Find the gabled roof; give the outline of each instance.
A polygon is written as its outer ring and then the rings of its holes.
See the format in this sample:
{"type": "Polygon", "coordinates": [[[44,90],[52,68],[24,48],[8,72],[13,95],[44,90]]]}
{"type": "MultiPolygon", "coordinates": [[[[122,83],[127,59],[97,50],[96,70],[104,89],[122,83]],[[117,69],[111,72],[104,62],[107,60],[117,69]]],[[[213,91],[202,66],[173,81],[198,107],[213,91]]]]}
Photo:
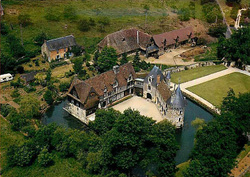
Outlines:
{"type": "MultiPolygon", "coordinates": [[[[70,93],[74,87],[76,91],[82,104],[86,103],[86,104],[90,101],[88,98],[90,92],[95,92],[98,96],[103,96],[105,88],[106,88],[108,93],[114,90],[113,85],[117,80],[118,84],[118,87],[126,86],[127,84],[127,79],[128,79],[130,75],[135,79],[136,78],[136,74],[133,67],[131,63],[127,63],[119,67],[119,72],[115,74],[113,70],[110,70],[94,77],[92,77],[84,81],[78,79],[74,79],[68,91],[68,95],[72,96],[70,93]]],[[[91,100],[95,102],[96,102],[96,98],[91,100]]]]}
{"type": "Polygon", "coordinates": [[[149,34],[142,32],[134,28],[130,28],[132,29],[121,30],[108,35],[98,44],[99,47],[104,48],[105,46],[109,47],[113,47],[116,51],[118,55],[128,52],[136,50],[141,48],[145,50],[150,41],[151,37],[149,34]],[[138,32],[138,39],[137,37],[137,31],[138,32]]]}
{"type": "Polygon", "coordinates": [[[29,82],[34,80],[35,79],[35,75],[39,72],[35,71],[32,71],[32,72],[25,74],[21,75],[21,79],[25,80],[25,82],[29,82]]]}
{"type": "Polygon", "coordinates": [[[69,47],[75,46],[77,45],[75,39],[73,35],[69,35],[69,36],[62,37],[46,41],[46,45],[47,45],[49,51],[52,51],[62,49],[69,47]]]}
{"type": "Polygon", "coordinates": [[[162,33],[163,34],[154,35],[153,38],[155,42],[155,44],[159,47],[164,47],[164,42],[166,39],[166,46],[171,45],[176,43],[176,41],[175,41],[178,37],[178,42],[182,42],[188,40],[190,35],[191,38],[193,38],[193,29],[192,27],[188,27],[186,28],[180,29],[168,32],[162,33]]]}
{"type": "Polygon", "coordinates": [[[164,80],[162,80],[158,86],[157,89],[165,102],[167,102],[169,100],[170,101],[171,96],[171,92],[164,80]]]}
{"type": "Polygon", "coordinates": [[[152,79],[151,86],[156,87],[157,85],[157,78],[158,74],[160,77],[160,81],[161,81],[165,78],[164,77],[160,69],[158,68],[160,67],[154,66],[152,70],[150,72],[145,78],[144,81],[145,83],[149,83],[149,82],[148,78],[151,77],[152,77],[152,79]]]}
{"type": "Polygon", "coordinates": [[[185,98],[184,97],[180,88],[180,85],[178,85],[177,90],[176,88],[174,99],[172,103],[173,108],[175,108],[180,109],[185,107],[187,103],[185,98]]]}
{"type": "Polygon", "coordinates": [[[159,51],[159,48],[155,45],[151,45],[153,46],[149,46],[146,51],[148,54],[151,53],[158,51],[159,51]]]}

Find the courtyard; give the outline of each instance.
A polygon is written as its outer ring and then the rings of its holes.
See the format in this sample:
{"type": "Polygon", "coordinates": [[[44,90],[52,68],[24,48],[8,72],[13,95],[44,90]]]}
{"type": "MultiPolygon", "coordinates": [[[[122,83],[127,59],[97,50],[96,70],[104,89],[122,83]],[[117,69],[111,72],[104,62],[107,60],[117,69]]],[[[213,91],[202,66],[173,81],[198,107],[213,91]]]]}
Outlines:
{"type": "Polygon", "coordinates": [[[136,110],[137,110],[141,113],[140,114],[145,116],[150,117],[154,120],[158,122],[162,121],[163,119],[163,118],[158,110],[158,109],[155,103],[153,103],[149,100],[147,100],[141,97],[135,96],[133,96],[133,97],[127,100],[122,102],[117,105],[113,106],[114,109],[119,111],[122,112],[127,109],[130,108],[136,110]]]}

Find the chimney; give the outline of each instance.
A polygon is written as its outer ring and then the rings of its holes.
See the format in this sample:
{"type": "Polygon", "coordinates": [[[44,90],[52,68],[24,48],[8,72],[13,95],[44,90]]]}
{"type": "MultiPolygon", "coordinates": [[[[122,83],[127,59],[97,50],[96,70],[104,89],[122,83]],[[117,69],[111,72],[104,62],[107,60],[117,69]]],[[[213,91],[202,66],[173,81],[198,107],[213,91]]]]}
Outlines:
{"type": "Polygon", "coordinates": [[[117,65],[113,66],[113,70],[114,74],[118,74],[119,72],[119,67],[120,66],[117,65]]]}
{"type": "Polygon", "coordinates": [[[137,29],[137,43],[139,46],[139,31],[137,29]]]}

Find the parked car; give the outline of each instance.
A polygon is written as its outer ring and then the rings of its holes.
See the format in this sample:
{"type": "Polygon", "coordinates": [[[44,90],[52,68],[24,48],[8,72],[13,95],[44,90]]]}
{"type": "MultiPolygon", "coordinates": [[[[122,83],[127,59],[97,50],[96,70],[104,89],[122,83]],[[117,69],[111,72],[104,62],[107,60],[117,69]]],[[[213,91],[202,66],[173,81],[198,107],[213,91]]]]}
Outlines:
{"type": "Polygon", "coordinates": [[[14,77],[9,73],[5,74],[0,75],[0,83],[10,81],[14,79],[14,77]]]}

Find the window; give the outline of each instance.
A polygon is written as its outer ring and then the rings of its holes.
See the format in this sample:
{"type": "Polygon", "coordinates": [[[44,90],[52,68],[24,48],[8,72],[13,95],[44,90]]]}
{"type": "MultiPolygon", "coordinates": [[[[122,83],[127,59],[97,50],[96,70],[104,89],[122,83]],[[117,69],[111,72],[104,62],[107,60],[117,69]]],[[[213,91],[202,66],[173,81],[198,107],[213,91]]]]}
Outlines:
{"type": "Polygon", "coordinates": [[[66,52],[66,48],[64,48],[64,52],[66,52]]]}
{"type": "Polygon", "coordinates": [[[95,93],[93,91],[90,95],[91,97],[95,96],[95,93]]]}
{"type": "Polygon", "coordinates": [[[148,90],[151,90],[151,86],[149,84],[148,86],[148,90]]]}
{"type": "Polygon", "coordinates": [[[148,80],[151,84],[152,80],[152,76],[151,75],[148,79],[148,80]]]}
{"type": "Polygon", "coordinates": [[[57,54],[59,54],[59,50],[57,50],[57,54]]]}
{"type": "Polygon", "coordinates": [[[59,59],[61,57],[58,55],[57,54],[56,59],[59,59]]]}

